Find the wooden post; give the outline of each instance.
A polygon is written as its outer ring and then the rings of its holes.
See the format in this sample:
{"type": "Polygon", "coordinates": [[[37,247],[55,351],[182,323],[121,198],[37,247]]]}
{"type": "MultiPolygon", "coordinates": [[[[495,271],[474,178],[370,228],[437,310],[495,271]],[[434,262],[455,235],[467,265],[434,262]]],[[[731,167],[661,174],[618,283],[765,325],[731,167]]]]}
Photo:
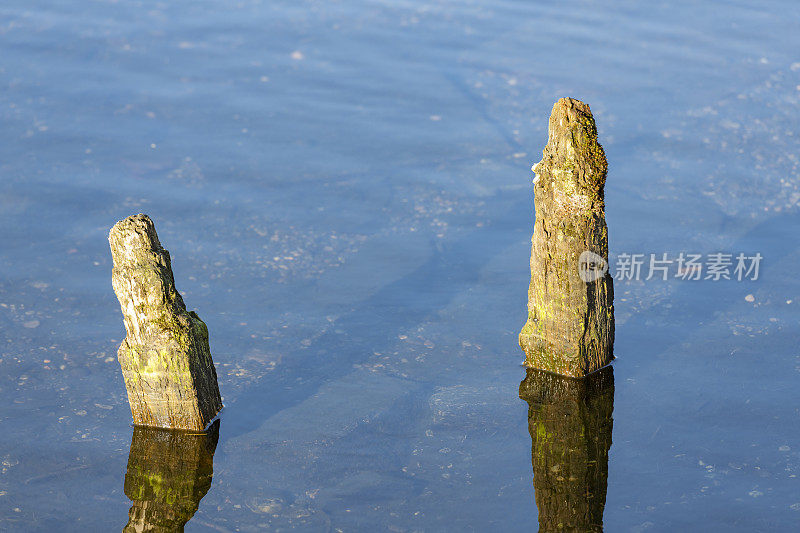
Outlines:
{"type": "Polygon", "coordinates": [[[613,368],[607,367],[585,378],[570,378],[535,369],[528,369],[526,377],[520,385],[520,397],[529,403],[528,420],[529,430],[532,441],[532,462],[536,503],[539,513],[539,531],[544,533],[573,531],[602,533],[608,474],[608,454],[612,442],[614,386],[613,368]]]}
{"type": "Polygon", "coordinates": [[[161,246],[152,221],[147,215],[139,214],[118,222],[110,231],[109,240],[113,258],[112,283],[121,306],[127,335],[120,345],[118,352],[134,422],[138,425],[201,431],[208,425],[222,408],[216,373],[210,352],[207,326],[194,311],[189,312],[175,287],[169,253],[161,246]]]}
{"type": "Polygon", "coordinates": [[[129,512],[129,520],[123,532],[164,532],[183,531],[185,525],[197,511],[200,501],[210,489],[213,475],[213,457],[218,440],[219,420],[204,433],[192,433],[158,428],[138,427],[134,428],[124,485],[124,493],[133,502],[129,512]]]}
{"type": "Polygon", "coordinates": [[[595,123],[588,105],[572,98],[561,98],[553,107],[549,122],[548,141],[543,151],[542,160],[531,169],[537,174],[534,182],[536,219],[532,238],[531,279],[528,295],[528,319],[519,337],[520,344],[526,354],[526,365],[569,376],[584,376],[610,363],[613,358],[614,327],[612,278],[608,272],[608,239],[604,208],[604,188],[607,164],[603,149],[598,142],[595,123]]]}

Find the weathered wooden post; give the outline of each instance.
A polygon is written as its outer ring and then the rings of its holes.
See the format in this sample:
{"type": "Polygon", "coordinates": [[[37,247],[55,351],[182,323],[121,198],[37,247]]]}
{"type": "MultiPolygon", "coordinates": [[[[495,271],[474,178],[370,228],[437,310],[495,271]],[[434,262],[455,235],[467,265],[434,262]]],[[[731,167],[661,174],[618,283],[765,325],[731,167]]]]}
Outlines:
{"type": "Polygon", "coordinates": [[[539,513],[539,531],[543,533],[558,532],[603,532],[603,515],[607,490],[609,448],[612,442],[614,389],[613,368],[608,366],[593,374],[579,379],[561,376],[536,369],[528,369],[526,377],[520,385],[520,397],[529,403],[528,422],[532,445],[532,461],[535,498],[539,513]]]}
{"type": "Polygon", "coordinates": [[[120,221],[110,230],[109,240],[113,258],[112,283],[121,306],[127,335],[119,347],[118,353],[135,425],[201,431],[208,425],[222,408],[216,373],[211,357],[207,327],[194,311],[189,312],[175,287],[169,253],[160,244],[153,222],[147,215],[139,214],[120,221]]]}
{"type": "Polygon", "coordinates": [[[530,263],[531,279],[528,295],[528,319],[519,336],[519,342],[526,354],[526,365],[569,376],[584,376],[608,364],[613,358],[614,323],[612,278],[608,272],[608,239],[604,208],[604,187],[608,165],[603,150],[598,142],[596,126],[588,105],[572,98],[561,98],[553,107],[550,118],[548,139],[541,161],[533,166],[536,214],[530,263]]]}
{"type": "Polygon", "coordinates": [[[123,532],[173,532],[184,531],[184,526],[196,512],[200,502],[211,486],[213,474],[213,457],[218,440],[218,420],[204,433],[192,433],[158,428],[138,427],[134,428],[124,485],[124,493],[133,502],[129,512],[129,520],[123,532]]]}

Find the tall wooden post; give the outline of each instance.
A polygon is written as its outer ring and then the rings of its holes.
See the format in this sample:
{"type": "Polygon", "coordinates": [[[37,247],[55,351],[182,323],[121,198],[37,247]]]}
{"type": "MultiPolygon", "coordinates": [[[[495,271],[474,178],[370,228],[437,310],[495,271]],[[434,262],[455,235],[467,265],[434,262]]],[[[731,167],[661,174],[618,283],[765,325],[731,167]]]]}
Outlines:
{"type": "Polygon", "coordinates": [[[560,532],[603,532],[603,515],[607,490],[609,448],[612,442],[614,388],[613,367],[607,367],[585,378],[570,378],[535,369],[528,369],[526,377],[520,385],[520,397],[529,403],[528,423],[532,444],[532,462],[536,505],[539,511],[539,531],[543,533],[560,532]]]}
{"type": "Polygon", "coordinates": [[[187,312],[185,304],[175,287],[169,253],[160,244],[153,222],[147,215],[139,214],[120,221],[110,230],[109,239],[113,260],[112,283],[121,306],[127,335],[119,347],[118,354],[126,386],[134,424],[167,428],[201,431],[208,425],[222,408],[216,373],[210,353],[208,330],[205,324],[194,311],[187,312]]]}
{"type": "Polygon", "coordinates": [[[543,151],[542,160],[533,167],[536,214],[530,263],[531,279],[528,295],[528,319],[519,336],[519,342],[526,354],[526,365],[569,376],[584,376],[608,364],[613,358],[614,323],[612,278],[608,272],[608,232],[605,220],[604,187],[608,165],[603,150],[598,142],[595,122],[588,105],[572,98],[561,98],[553,107],[549,122],[548,141],[543,151]]]}

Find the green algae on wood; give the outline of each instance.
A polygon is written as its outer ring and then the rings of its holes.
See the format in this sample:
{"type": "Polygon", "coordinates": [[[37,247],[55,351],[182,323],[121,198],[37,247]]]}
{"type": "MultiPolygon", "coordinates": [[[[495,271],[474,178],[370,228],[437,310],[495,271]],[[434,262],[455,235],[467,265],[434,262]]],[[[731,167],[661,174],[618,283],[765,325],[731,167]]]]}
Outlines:
{"type": "Polygon", "coordinates": [[[608,270],[608,232],[605,220],[604,188],[608,164],[602,147],[598,142],[595,122],[588,105],[573,98],[561,98],[553,107],[549,121],[548,138],[541,161],[534,166],[535,218],[530,264],[531,278],[528,295],[528,319],[519,336],[519,342],[526,354],[526,365],[573,377],[585,376],[610,363],[613,358],[614,325],[613,302],[613,282],[608,270]],[[581,261],[583,252],[591,252],[605,269],[596,276],[581,276],[581,261]]]}
{"type": "Polygon", "coordinates": [[[127,335],[117,350],[135,425],[201,431],[208,425],[222,408],[216,373],[210,351],[207,327],[194,311],[188,312],[181,296],[176,290],[168,251],[161,246],[153,222],[147,215],[139,214],[120,221],[110,230],[109,239],[113,260],[112,283],[121,306],[127,335]]]}
{"type": "Polygon", "coordinates": [[[134,428],[124,483],[124,493],[133,502],[129,512],[129,520],[123,532],[164,532],[183,531],[185,525],[198,509],[199,503],[211,486],[213,474],[213,457],[218,439],[219,421],[215,421],[206,432],[196,433],[138,426],[134,428]]]}
{"type": "Polygon", "coordinates": [[[604,509],[607,491],[609,451],[612,443],[614,387],[613,367],[606,367],[584,378],[567,377],[532,368],[527,369],[527,376],[520,384],[519,396],[528,403],[528,423],[532,444],[532,463],[535,498],[539,513],[539,531],[544,533],[555,532],[593,532],[602,533],[604,509]]]}

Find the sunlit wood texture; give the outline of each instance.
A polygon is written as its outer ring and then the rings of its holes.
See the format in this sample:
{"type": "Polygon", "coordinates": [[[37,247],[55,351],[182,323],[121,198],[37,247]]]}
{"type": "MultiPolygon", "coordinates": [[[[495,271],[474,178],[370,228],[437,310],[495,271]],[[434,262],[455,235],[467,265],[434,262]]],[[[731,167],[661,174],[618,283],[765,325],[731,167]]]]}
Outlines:
{"type": "Polygon", "coordinates": [[[118,222],[110,231],[109,240],[113,258],[112,282],[121,306],[127,335],[119,347],[118,354],[126,386],[134,424],[148,426],[199,431],[204,429],[222,408],[216,373],[210,352],[207,326],[194,311],[188,312],[174,282],[169,253],[160,244],[153,222],[147,215],[139,214],[118,222]]]}
{"type": "Polygon", "coordinates": [[[579,258],[584,251],[594,252],[608,264],[608,234],[604,210],[604,187],[607,170],[607,164],[603,149],[598,142],[595,122],[588,105],[572,98],[561,98],[553,107],[549,122],[548,140],[541,161],[535,165],[535,221],[530,262],[531,278],[528,295],[528,319],[519,337],[520,344],[526,354],[526,365],[570,376],[584,376],[608,364],[613,358],[614,323],[612,278],[608,272],[593,281],[585,282],[579,274],[579,258]]]}

